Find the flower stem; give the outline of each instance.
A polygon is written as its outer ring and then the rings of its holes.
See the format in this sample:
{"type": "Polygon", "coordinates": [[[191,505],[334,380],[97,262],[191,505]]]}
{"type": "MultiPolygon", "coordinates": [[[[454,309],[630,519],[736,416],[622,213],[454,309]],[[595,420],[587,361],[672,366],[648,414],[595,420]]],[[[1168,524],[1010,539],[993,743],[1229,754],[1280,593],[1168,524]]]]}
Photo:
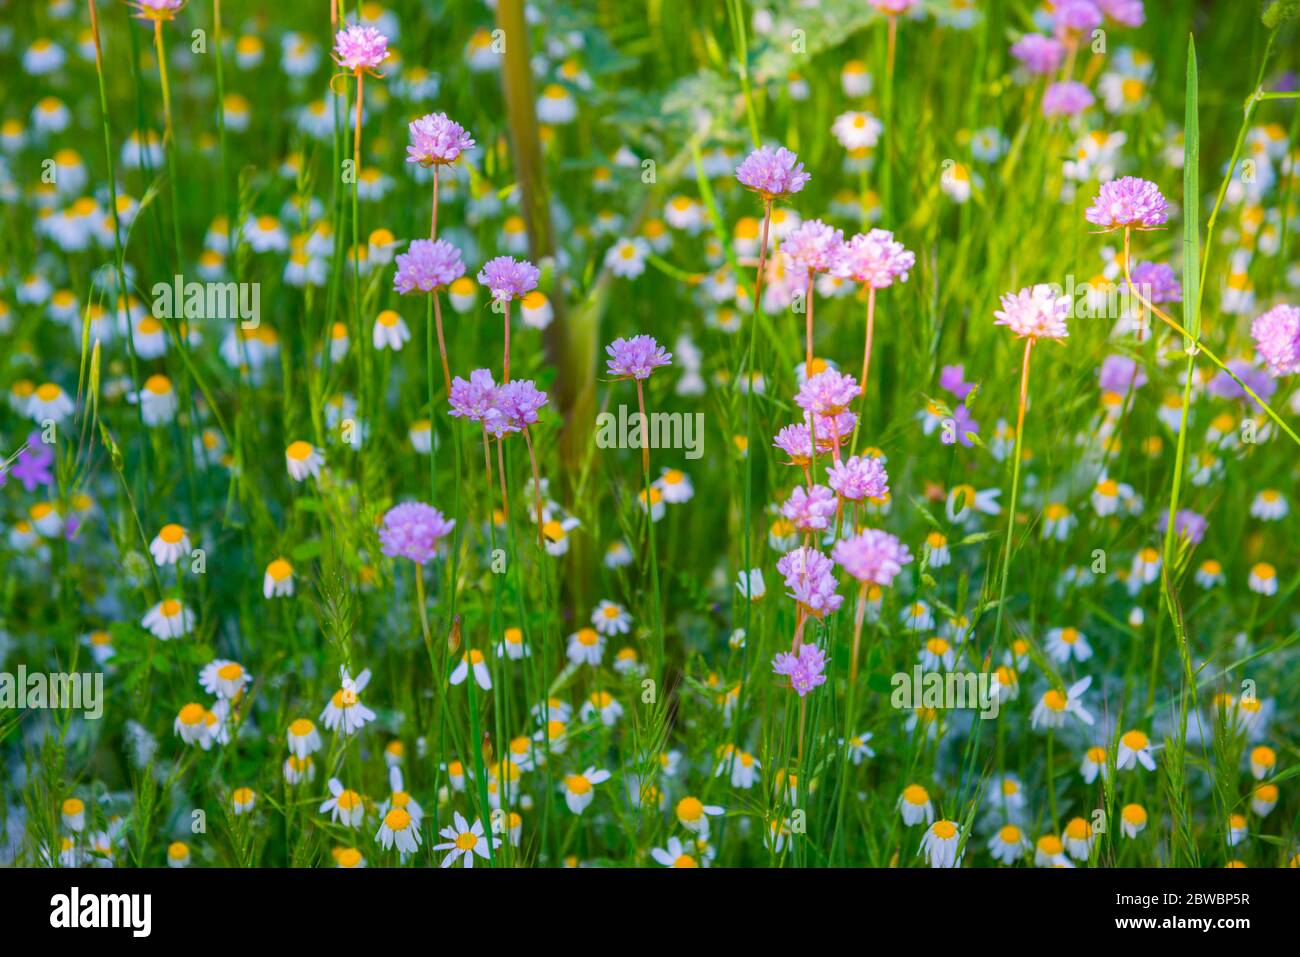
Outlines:
{"type": "Polygon", "coordinates": [[[1023,430],[1028,396],[1030,363],[1032,348],[1035,340],[1030,337],[1025,339],[1014,450],[1013,473],[1008,513],[1007,528],[993,643],[994,650],[998,647],[1004,616],[1010,563],[1012,550],[1022,455],[1023,430]]]}

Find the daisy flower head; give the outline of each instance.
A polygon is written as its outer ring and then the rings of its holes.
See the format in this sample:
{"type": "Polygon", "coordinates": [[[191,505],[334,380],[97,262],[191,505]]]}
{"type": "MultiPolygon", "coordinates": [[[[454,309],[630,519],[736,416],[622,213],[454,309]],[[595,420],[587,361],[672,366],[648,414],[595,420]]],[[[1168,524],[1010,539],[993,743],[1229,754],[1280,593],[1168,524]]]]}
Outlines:
{"type": "Polygon", "coordinates": [[[756,192],[766,201],[788,196],[801,191],[810,178],[796,154],[783,147],[762,146],[751,152],[737,168],[735,174],[737,180],[745,187],[756,192]]]}
{"type": "Polygon", "coordinates": [[[419,565],[427,563],[434,555],[440,540],[450,533],[455,524],[455,520],[447,520],[439,510],[421,502],[406,502],[393,507],[385,513],[379,535],[383,553],[391,557],[407,558],[419,565]]]}
{"type": "Polygon", "coordinates": [[[184,7],[186,0],[129,0],[128,5],[135,11],[133,16],[139,19],[153,21],[169,21],[174,19],[177,13],[184,7]]]}
{"type": "Polygon", "coordinates": [[[781,246],[781,251],[792,268],[809,273],[841,273],[845,247],[842,230],[830,226],[818,219],[810,219],[803,222],[786,237],[781,246]]]}
{"type": "MultiPolygon", "coordinates": [[[[449,851],[440,865],[444,868],[453,866],[459,859],[466,868],[473,868],[475,856],[484,859],[489,858],[488,839],[485,835],[482,823],[477,818],[471,826],[459,811],[455,811],[452,824],[440,830],[438,834],[448,840],[433,846],[433,850],[449,851]]],[[[501,843],[499,838],[492,837],[493,848],[498,847],[501,843]]]]}
{"type": "Polygon", "coordinates": [[[1167,221],[1169,208],[1167,202],[1154,183],[1137,177],[1126,176],[1103,184],[1091,207],[1086,210],[1084,219],[1106,231],[1122,228],[1132,228],[1140,230],[1149,230],[1162,227],[1167,221]]]}
{"type": "Polygon", "coordinates": [[[488,261],[477,275],[478,282],[488,288],[493,299],[498,302],[502,303],[521,298],[537,287],[540,275],[538,268],[526,260],[517,260],[509,256],[499,256],[488,261]]]}
{"type": "Polygon", "coordinates": [[[919,854],[924,855],[931,868],[953,868],[960,865],[962,855],[958,853],[962,835],[961,827],[955,822],[944,819],[933,822],[923,836],[920,843],[919,854]]]}
{"type": "Polygon", "coordinates": [[[1071,298],[1066,295],[1061,295],[1058,287],[1048,284],[1038,284],[1031,287],[1023,288],[1017,293],[1005,293],[1001,299],[1002,309],[995,311],[995,325],[1004,325],[1011,329],[1018,338],[1045,338],[1059,340],[1068,337],[1067,319],[1071,308],[1071,298]]]}
{"type": "Polygon", "coordinates": [[[629,633],[632,621],[631,616],[623,606],[617,603],[602,599],[591,615],[591,622],[597,631],[606,636],[629,633]]]}
{"type": "Polygon", "coordinates": [[[773,673],[789,677],[792,687],[802,699],[808,692],[825,683],[827,679],[824,671],[827,660],[825,652],[812,643],[802,643],[797,654],[786,652],[778,652],[773,659],[773,673]]]}
{"type": "Polygon", "coordinates": [[[1084,724],[1091,726],[1094,722],[1094,717],[1082,705],[1082,696],[1091,684],[1091,676],[1087,676],[1073,684],[1064,692],[1054,688],[1047,689],[1031,713],[1031,726],[1035,728],[1041,727],[1058,728],[1064,725],[1068,716],[1073,715],[1084,724]]]}
{"type": "Polygon", "coordinates": [[[849,278],[875,289],[887,288],[896,281],[906,282],[910,271],[915,266],[915,255],[894,238],[892,232],[881,229],[872,229],[868,233],[855,235],[845,243],[840,266],[841,278],[849,278]]]}
{"type": "Polygon", "coordinates": [[[658,863],[666,867],[677,868],[696,868],[700,866],[696,858],[688,853],[688,849],[679,838],[674,836],[669,838],[664,848],[655,847],[651,851],[651,857],[658,863]]]}
{"type": "Polygon", "coordinates": [[[345,667],[340,666],[340,689],[336,691],[322,712],[320,719],[328,730],[350,735],[376,718],[375,713],[361,703],[359,696],[369,682],[371,675],[369,669],[364,670],[353,680],[345,667]]]}
{"type": "Polygon", "coordinates": [[[594,798],[594,786],[609,780],[612,774],[606,770],[589,767],[580,773],[566,775],[560,787],[569,808],[574,814],[581,815],[592,802],[594,798]]]}
{"type": "Polygon", "coordinates": [[[384,35],[372,27],[361,26],[352,24],[336,33],[332,55],[335,61],[347,71],[353,73],[372,72],[391,55],[387,45],[388,41],[384,35]]]}
{"type": "Polygon", "coordinates": [[[652,336],[638,335],[630,338],[618,338],[606,346],[608,374],[617,379],[647,379],[656,368],[670,365],[672,357],[652,336]]]}
{"type": "Polygon", "coordinates": [[[410,142],[407,148],[407,162],[427,167],[434,165],[446,165],[454,163],[462,153],[474,147],[475,141],[462,126],[447,117],[445,113],[431,113],[410,122],[408,126],[410,142]]]}
{"type": "Polygon", "coordinates": [[[1255,342],[1257,350],[1274,376],[1290,375],[1300,373],[1300,307],[1280,304],[1254,319],[1251,326],[1251,335],[1255,342]]]}
{"type": "Polygon", "coordinates": [[[206,692],[217,697],[229,700],[235,699],[252,680],[252,676],[237,662],[223,659],[214,659],[200,671],[199,683],[206,692]]]}
{"type": "Polygon", "coordinates": [[[838,541],[832,550],[831,558],[852,577],[861,582],[884,587],[889,587],[905,565],[913,560],[909,550],[895,535],[878,529],[866,529],[851,537],[838,541]]]}
{"type": "Polygon", "coordinates": [[[409,811],[401,807],[394,806],[383,816],[381,824],[375,838],[386,851],[395,845],[402,854],[415,853],[422,840],[418,824],[409,811]]]}
{"type": "Polygon", "coordinates": [[[415,292],[426,293],[449,286],[466,272],[459,248],[443,240],[418,239],[411,242],[406,252],[395,257],[397,268],[394,281],[394,290],[406,295],[415,292]]]}

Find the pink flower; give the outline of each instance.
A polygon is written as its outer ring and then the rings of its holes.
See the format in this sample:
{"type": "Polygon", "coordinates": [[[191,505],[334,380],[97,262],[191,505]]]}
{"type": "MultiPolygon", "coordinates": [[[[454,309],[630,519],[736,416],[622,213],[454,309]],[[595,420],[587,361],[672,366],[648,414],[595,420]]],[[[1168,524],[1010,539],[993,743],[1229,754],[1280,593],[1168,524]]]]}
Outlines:
{"type": "Polygon", "coordinates": [[[443,240],[432,240],[420,239],[411,242],[407,252],[396,256],[395,290],[402,294],[417,292],[429,292],[449,285],[464,274],[465,270],[460,251],[450,243],[443,240]]]}
{"type": "Polygon", "coordinates": [[[1143,0],[1097,0],[1098,5],[1106,16],[1117,23],[1130,27],[1139,27],[1146,21],[1143,0]]]}
{"type": "Polygon", "coordinates": [[[497,394],[497,406],[503,416],[513,427],[510,431],[517,431],[522,427],[534,424],[538,421],[538,412],[548,401],[547,393],[538,390],[532,380],[513,380],[499,387],[497,394]]]}
{"type": "Polygon", "coordinates": [[[1013,57],[1020,61],[1028,72],[1035,75],[1052,75],[1061,67],[1067,52],[1064,44],[1053,38],[1035,34],[1026,34],[1010,48],[1013,57]]]}
{"type": "Polygon", "coordinates": [[[810,174],[806,173],[796,154],[782,147],[774,149],[767,145],[752,151],[737,168],[735,176],[741,184],[758,193],[767,201],[799,192],[810,179],[810,174]]]}
{"type": "Polygon", "coordinates": [[[1086,221],[1109,230],[1124,227],[1140,229],[1153,229],[1165,225],[1168,215],[1168,204],[1154,183],[1135,177],[1124,177],[1103,184],[1097,197],[1085,213],[1086,221]]]}
{"type": "Polygon", "coordinates": [[[851,576],[861,582],[887,587],[891,585],[896,575],[901,572],[902,566],[911,562],[912,558],[909,549],[890,533],[875,529],[866,529],[856,535],[837,542],[832,551],[832,559],[851,576]]]}
{"type": "Polygon", "coordinates": [[[462,417],[482,423],[485,427],[501,414],[497,407],[497,389],[491,371],[485,368],[472,370],[469,381],[458,376],[453,379],[450,391],[449,400],[452,407],[450,413],[454,417],[462,417]]]}
{"type": "Polygon", "coordinates": [[[912,9],[916,4],[917,0],[870,0],[871,5],[879,12],[886,15],[894,16],[906,13],[912,9]]]}
{"type": "Polygon", "coordinates": [[[790,458],[790,464],[801,465],[805,464],[812,458],[812,450],[811,437],[808,427],[804,425],[789,425],[780,429],[774,441],[774,446],[787,454],[790,458]]]}
{"type": "Polygon", "coordinates": [[[1048,117],[1061,115],[1070,116],[1078,115],[1094,104],[1095,100],[1092,93],[1085,84],[1075,81],[1065,81],[1052,84],[1045,90],[1042,101],[1042,113],[1048,117]]]}
{"type": "Polygon", "coordinates": [[[1259,316],[1252,323],[1251,334],[1261,355],[1274,376],[1300,373],[1300,308],[1284,304],[1280,304],[1259,316]]]}
{"type": "Polygon", "coordinates": [[[375,28],[356,25],[350,25],[336,33],[333,57],[337,63],[347,71],[355,73],[374,70],[390,55],[387,47],[388,39],[375,28]]]}
{"type": "Polygon", "coordinates": [[[487,262],[478,273],[477,281],[488,288],[494,300],[498,302],[508,302],[522,297],[537,286],[540,275],[538,268],[526,260],[516,260],[508,256],[499,256],[487,262]]]}
{"type": "Polygon", "coordinates": [[[433,556],[439,540],[451,532],[455,524],[455,520],[447,520],[439,510],[421,502],[408,502],[393,507],[384,516],[379,536],[383,553],[391,557],[403,557],[422,565],[428,562],[433,556]]]}
{"type": "Polygon", "coordinates": [[[1070,311],[1071,301],[1069,296],[1060,295],[1056,287],[1046,284],[1039,284],[1015,293],[1006,293],[1001,298],[1002,309],[995,312],[995,324],[1008,326],[1019,338],[1043,338],[1059,340],[1068,337],[1067,319],[1070,311]]]}
{"type": "Polygon", "coordinates": [[[893,284],[896,279],[906,283],[910,269],[915,265],[915,255],[894,239],[891,231],[873,228],[869,233],[855,235],[845,244],[840,267],[840,275],[876,289],[883,289],[893,284]]]}
{"type": "Polygon", "coordinates": [[[835,494],[831,489],[821,485],[813,485],[811,489],[805,490],[804,486],[797,486],[781,508],[782,515],[793,523],[799,531],[815,531],[827,528],[836,511],[837,506],[835,494]]]}
{"type": "Polygon", "coordinates": [[[826,682],[824,670],[827,659],[823,651],[811,643],[805,643],[800,646],[798,655],[787,652],[778,652],[773,659],[773,671],[777,674],[789,677],[793,688],[802,697],[810,691],[826,682]]]}
{"type": "Polygon", "coordinates": [[[1103,13],[1093,0],[1058,0],[1052,13],[1055,30],[1058,35],[1080,34],[1087,33],[1101,25],[1103,21],[1103,13]]]}
{"type": "Polygon", "coordinates": [[[671,365],[672,355],[664,350],[652,336],[639,335],[629,339],[620,337],[606,347],[606,352],[610,357],[607,361],[607,370],[610,375],[619,378],[647,379],[657,367],[671,365]]]}
{"type": "Polygon", "coordinates": [[[803,222],[787,236],[780,248],[794,269],[812,273],[840,272],[845,252],[842,230],[834,228],[817,219],[812,219],[803,222]]]}
{"type": "Polygon", "coordinates": [[[184,5],[185,0],[128,0],[128,5],[136,11],[134,15],[138,19],[150,20],[171,21],[184,5]]]}
{"type": "Polygon", "coordinates": [[[778,560],[777,569],[782,576],[789,591],[787,594],[817,618],[838,610],[844,598],[836,593],[837,583],[832,573],[832,563],[822,552],[810,547],[801,547],[792,550],[778,560]]]}
{"type": "Polygon", "coordinates": [[[445,113],[431,113],[409,123],[410,144],[407,148],[407,163],[417,163],[424,166],[452,164],[457,160],[461,153],[470,149],[475,145],[474,139],[457,123],[449,119],[445,113]]]}
{"type": "Polygon", "coordinates": [[[845,409],[857,396],[861,395],[861,389],[854,377],[829,368],[807,379],[800,387],[795,397],[796,404],[807,412],[817,415],[833,415],[845,409]]]}
{"type": "Polygon", "coordinates": [[[843,462],[834,464],[828,468],[828,485],[846,500],[857,501],[870,498],[877,499],[887,495],[889,490],[887,473],[880,460],[869,456],[853,456],[843,462]]]}
{"type": "Polygon", "coordinates": [[[817,446],[820,451],[827,451],[843,444],[845,440],[850,438],[857,423],[857,414],[846,410],[830,415],[818,415],[814,418],[813,429],[817,446]]]}

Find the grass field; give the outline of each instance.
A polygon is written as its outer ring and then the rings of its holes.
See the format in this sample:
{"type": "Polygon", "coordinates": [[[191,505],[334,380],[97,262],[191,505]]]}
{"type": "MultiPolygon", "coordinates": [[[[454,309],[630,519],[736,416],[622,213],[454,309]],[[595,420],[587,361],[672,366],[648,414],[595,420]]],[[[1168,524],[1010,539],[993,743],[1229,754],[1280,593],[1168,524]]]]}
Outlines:
{"type": "Polygon", "coordinates": [[[0,389],[0,764],[0,863],[24,866],[892,866],[1300,866],[1297,478],[1300,474],[1300,223],[1296,4],[1113,0],[828,0],[805,2],[331,2],[0,0],[0,389]]]}

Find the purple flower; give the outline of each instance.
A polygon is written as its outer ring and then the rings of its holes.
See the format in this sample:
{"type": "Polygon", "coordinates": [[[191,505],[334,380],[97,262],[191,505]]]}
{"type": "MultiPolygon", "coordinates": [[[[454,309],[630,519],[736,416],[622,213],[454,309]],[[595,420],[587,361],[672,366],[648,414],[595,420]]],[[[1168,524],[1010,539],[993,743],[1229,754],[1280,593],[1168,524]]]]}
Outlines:
{"type": "Polygon", "coordinates": [[[537,422],[539,409],[548,403],[547,393],[538,390],[532,380],[513,380],[497,389],[497,406],[503,417],[515,427],[512,432],[537,422]]]}
{"type": "Polygon", "coordinates": [[[777,570],[783,577],[790,597],[794,599],[810,613],[817,617],[837,611],[844,598],[836,593],[837,583],[832,573],[832,563],[822,552],[810,547],[799,547],[785,554],[777,563],[777,570]]]}
{"type": "Polygon", "coordinates": [[[410,143],[407,148],[407,163],[417,163],[423,166],[454,164],[462,152],[469,150],[475,145],[474,139],[457,123],[449,119],[445,113],[431,113],[410,122],[408,126],[410,143]]]}
{"type": "Polygon", "coordinates": [[[455,417],[464,417],[472,421],[480,422],[486,427],[492,419],[500,415],[497,405],[497,389],[491,371],[485,368],[473,370],[468,381],[458,376],[453,379],[449,399],[452,408],[450,414],[455,417]]]}
{"type": "Polygon", "coordinates": [[[843,462],[835,463],[828,468],[828,485],[846,500],[857,501],[870,498],[875,499],[881,498],[889,492],[887,472],[879,459],[868,456],[853,456],[843,462]]]}
{"type": "Polygon", "coordinates": [[[1057,295],[1058,290],[1047,284],[1039,284],[1029,288],[1025,288],[1016,293],[1006,293],[1001,298],[1001,310],[995,311],[995,325],[1006,325],[1019,337],[1061,339],[1068,337],[1067,319],[1071,304],[1070,296],[1057,295]]]}
{"type": "MultiPolygon", "coordinates": [[[[1276,391],[1277,387],[1276,381],[1263,371],[1255,368],[1247,360],[1229,360],[1227,365],[1236,376],[1256,393],[1263,401],[1268,401],[1276,391]]],[[[1217,397],[1227,399],[1249,399],[1247,393],[1226,372],[1220,371],[1208,384],[1207,391],[1217,397]]]]}
{"type": "Polygon", "coordinates": [[[964,382],[964,364],[942,366],[939,386],[960,400],[964,400],[974,388],[974,384],[964,382]]]}
{"type": "Polygon", "coordinates": [[[418,239],[410,243],[407,252],[396,256],[397,269],[394,284],[395,290],[400,293],[429,292],[449,285],[466,272],[459,249],[444,240],[418,239]]]}
{"type": "Polygon", "coordinates": [[[801,271],[811,273],[840,272],[845,254],[845,247],[842,230],[834,228],[817,219],[804,221],[788,235],[781,245],[781,250],[793,267],[801,271]]]}
{"type": "Polygon", "coordinates": [[[640,380],[647,379],[657,367],[671,365],[672,354],[665,351],[652,336],[638,335],[631,338],[619,338],[606,346],[606,352],[611,357],[607,361],[607,372],[616,378],[634,378],[640,380]]]}
{"type": "Polygon", "coordinates": [[[1154,229],[1165,224],[1168,217],[1168,203],[1153,182],[1135,177],[1125,177],[1103,184],[1093,204],[1084,214],[1087,221],[1108,230],[1124,227],[1131,227],[1139,229],[1154,229]]]}
{"type": "Polygon", "coordinates": [[[1251,333],[1260,354],[1264,359],[1273,375],[1277,376],[1300,373],[1300,308],[1283,303],[1258,316],[1252,323],[1251,333]]]}
{"type": "MultiPolygon", "coordinates": [[[[1156,304],[1167,302],[1182,302],[1182,289],[1172,267],[1165,263],[1141,262],[1132,267],[1130,271],[1135,285],[1145,298],[1156,304]]],[[[1128,284],[1126,279],[1122,287],[1127,288],[1128,284]]]]}
{"type": "MultiPolygon", "coordinates": [[[[1208,524],[1205,518],[1193,510],[1186,509],[1176,511],[1174,527],[1176,535],[1186,539],[1193,545],[1199,545],[1205,534],[1208,524]]],[[[1168,529],[1169,519],[1168,512],[1162,510],[1159,526],[1159,530],[1163,533],[1168,529]]]]}
{"type": "Polygon", "coordinates": [[[807,379],[800,387],[795,397],[796,404],[805,411],[820,415],[835,414],[847,407],[862,392],[854,376],[841,373],[834,369],[829,368],[807,379]]]}
{"type": "Polygon", "coordinates": [[[350,25],[336,33],[333,57],[338,64],[346,70],[352,72],[369,71],[379,66],[389,55],[387,38],[375,28],[356,25],[350,25]]]}
{"type": "Polygon", "coordinates": [[[891,586],[895,576],[901,572],[902,566],[912,561],[912,556],[906,546],[890,533],[875,529],[866,529],[856,535],[837,542],[832,551],[832,559],[851,576],[859,581],[885,587],[891,586]]]}
{"type": "Polygon", "coordinates": [[[499,256],[487,262],[477,275],[478,282],[488,288],[494,300],[498,302],[508,302],[522,297],[537,286],[540,275],[539,269],[527,261],[514,259],[508,256],[499,256]]]}
{"type": "Polygon", "coordinates": [[[888,288],[896,279],[906,283],[910,269],[915,265],[915,255],[894,239],[891,231],[874,229],[865,234],[856,234],[844,245],[840,265],[840,274],[876,289],[888,288]]]}
{"type": "Polygon", "coordinates": [[[1139,27],[1145,22],[1145,15],[1143,0],[1097,0],[1098,5],[1106,16],[1113,21],[1124,26],[1133,27],[1139,27]]]}
{"type": "Polygon", "coordinates": [[[1072,116],[1080,114],[1095,103],[1093,95],[1086,85],[1077,81],[1063,81],[1051,85],[1045,90],[1042,101],[1042,113],[1049,117],[1061,115],[1072,116]]]}
{"type": "Polygon", "coordinates": [[[805,464],[812,458],[812,448],[810,431],[806,425],[789,425],[780,429],[774,440],[773,445],[787,454],[790,458],[792,464],[805,464]]]}
{"type": "Polygon", "coordinates": [[[782,147],[778,148],[763,146],[751,152],[737,168],[735,175],[738,181],[746,187],[757,192],[766,200],[787,196],[799,192],[810,179],[810,174],[806,173],[796,154],[782,147]]]}
{"type": "Polygon", "coordinates": [[[1053,10],[1053,19],[1054,27],[1058,35],[1069,34],[1087,33],[1100,26],[1103,21],[1103,14],[1094,0],[1058,0],[1053,10]]]}
{"type": "Polygon", "coordinates": [[[946,445],[951,445],[958,441],[966,448],[973,447],[973,441],[968,435],[979,433],[979,424],[970,414],[965,404],[960,404],[954,409],[952,418],[953,424],[951,429],[946,428],[940,431],[940,441],[946,445]]]}
{"type": "Polygon", "coordinates": [[[832,415],[818,415],[814,417],[813,430],[818,449],[823,451],[832,449],[841,444],[850,437],[857,423],[857,414],[846,410],[832,415]]]}
{"type": "Polygon", "coordinates": [[[447,520],[439,510],[421,502],[407,502],[393,507],[385,514],[379,534],[383,553],[391,557],[403,557],[422,565],[429,561],[433,556],[439,540],[447,535],[455,525],[455,520],[447,520]]]}
{"type": "Polygon", "coordinates": [[[802,697],[810,691],[826,682],[824,670],[827,659],[824,652],[811,643],[805,643],[800,646],[798,655],[787,652],[778,652],[773,659],[773,673],[789,677],[792,687],[802,697]]]}
{"type": "Polygon", "coordinates": [[[1147,383],[1148,379],[1140,363],[1127,356],[1112,353],[1104,359],[1099,371],[1099,384],[1102,391],[1123,394],[1140,388],[1147,383]]]}
{"type": "Polygon", "coordinates": [[[26,444],[27,448],[21,452],[8,472],[0,471],[0,487],[4,486],[10,474],[22,483],[26,492],[30,493],[36,490],[38,486],[53,486],[53,479],[50,468],[54,458],[53,450],[42,442],[40,432],[33,432],[27,437],[26,444]]]}
{"type": "Polygon", "coordinates": [[[1010,48],[1011,55],[1021,62],[1029,73],[1036,75],[1053,75],[1060,67],[1067,52],[1064,44],[1054,38],[1036,34],[1026,34],[1010,48]]]}
{"type": "Polygon", "coordinates": [[[813,485],[808,491],[802,486],[797,486],[781,508],[782,515],[793,523],[799,531],[813,531],[827,528],[836,511],[837,505],[835,493],[831,489],[821,485],[813,485]]]}

